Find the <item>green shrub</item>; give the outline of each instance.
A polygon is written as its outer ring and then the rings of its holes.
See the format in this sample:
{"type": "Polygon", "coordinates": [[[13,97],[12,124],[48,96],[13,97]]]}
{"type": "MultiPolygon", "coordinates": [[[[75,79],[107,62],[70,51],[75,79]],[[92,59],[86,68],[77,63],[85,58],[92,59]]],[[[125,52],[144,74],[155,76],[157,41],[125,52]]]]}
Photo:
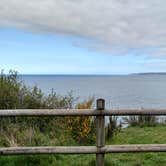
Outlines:
{"type": "MultiPolygon", "coordinates": [[[[48,139],[58,138],[64,138],[59,141],[55,139],[52,144],[64,143],[61,141],[68,142],[66,137],[63,136],[62,130],[66,130],[66,119],[58,117],[44,117],[40,118],[38,117],[32,118],[28,117],[0,117],[0,144],[3,146],[31,145],[39,145],[44,143],[48,143],[48,139]]],[[[4,71],[1,71],[0,78],[0,109],[34,109],[45,108],[49,109],[58,108],[71,108],[75,100],[71,92],[64,96],[57,95],[53,90],[48,96],[45,96],[39,88],[35,87],[30,88],[24,85],[24,83],[19,80],[18,73],[15,71],[11,71],[7,74],[4,73],[4,71]]],[[[68,137],[70,134],[68,131],[68,137]]]]}
{"type": "MultiPolygon", "coordinates": [[[[80,117],[69,117],[65,119],[67,119],[67,123],[68,127],[71,132],[74,139],[80,144],[84,144],[86,143],[91,144],[95,142],[95,123],[93,118],[89,116],[82,116],[80,117]]],[[[83,101],[85,102],[79,103],[77,104],[76,108],[79,109],[90,109],[92,106],[94,99],[92,98],[88,98],[90,99],[83,101]]]]}

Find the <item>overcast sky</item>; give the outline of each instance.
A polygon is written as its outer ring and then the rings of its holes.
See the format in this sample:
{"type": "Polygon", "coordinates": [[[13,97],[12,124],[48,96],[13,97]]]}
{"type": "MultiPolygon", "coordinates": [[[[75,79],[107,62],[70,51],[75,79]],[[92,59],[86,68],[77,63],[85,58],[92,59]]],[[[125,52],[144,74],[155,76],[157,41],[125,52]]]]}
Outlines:
{"type": "Polygon", "coordinates": [[[0,0],[0,69],[17,69],[20,73],[31,74],[118,74],[123,74],[139,72],[166,72],[166,0],[101,0],[103,1],[95,0],[0,0]]]}

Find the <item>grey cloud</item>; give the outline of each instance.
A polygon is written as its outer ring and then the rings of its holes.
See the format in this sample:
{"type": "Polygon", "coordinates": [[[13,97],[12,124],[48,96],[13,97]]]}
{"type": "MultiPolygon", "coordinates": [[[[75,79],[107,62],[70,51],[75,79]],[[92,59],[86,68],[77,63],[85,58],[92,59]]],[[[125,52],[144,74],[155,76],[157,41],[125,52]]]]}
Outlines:
{"type": "Polygon", "coordinates": [[[14,26],[32,31],[68,35],[80,37],[87,39],[94,39],[90,42],[82,43],[79,42],[75,44],[78,46],[83,46],[93,50],[107,51],[115,55],[122,54],[126,54],[130,49],[135,50],[140,53],[147,54],[154,56],[159,56],[166,57],[166,1],[164,0],[101,0],[103,1],[95,0],[0,0],[0,26],[14,26]]]}

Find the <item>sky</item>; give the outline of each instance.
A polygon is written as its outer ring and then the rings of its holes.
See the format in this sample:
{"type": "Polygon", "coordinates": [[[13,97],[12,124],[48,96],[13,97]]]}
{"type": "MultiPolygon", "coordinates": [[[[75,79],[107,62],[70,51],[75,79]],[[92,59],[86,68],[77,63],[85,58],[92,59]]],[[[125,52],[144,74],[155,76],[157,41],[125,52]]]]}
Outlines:
{"type": "Polygon", "coordinates": [[[106,0],[45,0],[0,0],[0,70],[3,69],[7,72],[11,69],[16,70],[21,74],[125,74],[143,72],[166,72],[166,1],[164,0],[106,0]]]}

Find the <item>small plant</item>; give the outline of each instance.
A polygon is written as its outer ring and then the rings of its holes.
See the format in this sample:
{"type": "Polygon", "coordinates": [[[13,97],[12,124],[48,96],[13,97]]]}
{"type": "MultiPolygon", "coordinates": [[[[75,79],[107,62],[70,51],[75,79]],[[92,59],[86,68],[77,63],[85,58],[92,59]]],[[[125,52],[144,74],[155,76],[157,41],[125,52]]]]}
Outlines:
{"type": "MultiPolygon", "coordinates": [[[[76,141],[81,144],[86,143],[93,143],[95,139],[95,134],[94,130],[95,130],[94,120],[90,117],[83,116],[81,117],[71,117],[67,118],[68,126],[68,127],[72,133],[73,136],[76,141]]],[[[83,102],[78,104],[76,107],[78,109],[86,109],[91,108],[94,99],[92,98],[89,99],[83,102]]]]}

